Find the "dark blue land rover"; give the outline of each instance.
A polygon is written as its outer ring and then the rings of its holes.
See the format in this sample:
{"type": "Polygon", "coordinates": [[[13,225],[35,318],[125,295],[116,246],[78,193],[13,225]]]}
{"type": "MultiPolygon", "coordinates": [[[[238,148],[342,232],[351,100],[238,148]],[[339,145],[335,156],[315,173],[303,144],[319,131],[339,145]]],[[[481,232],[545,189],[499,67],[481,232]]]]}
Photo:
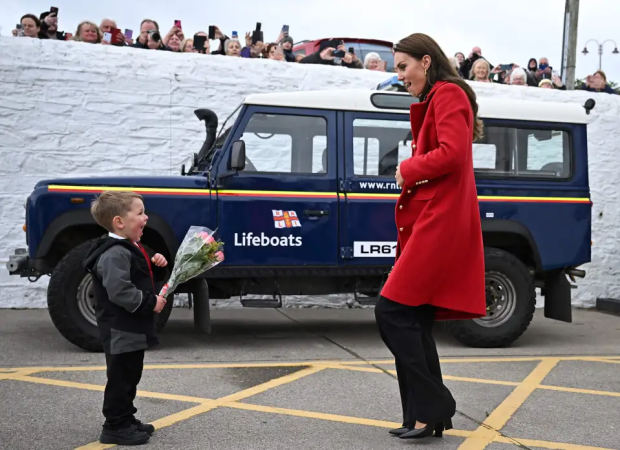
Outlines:
{"type": "MultiPolygon", "coordinates": [[[[394,181],[395,166],[410,154],[409,106],[417,100],[407,94],[377,90],[251,94],[218,131],[218,117],[208,109],[196,110],[197,117],[206,122],[206,139],[188,171],[183,166],[180,176],[75,178],[39,181],[26,203],[26,249],[17,249],[7,265],[11,274],[35,280],[49,274],[48,301],[50,317],[62,335],[77,346],[94,352],[101,349],[95,324],[91,280],[80,264],[92,241],[105,232],[90,218],[90,201],[104,189],[130,190],[142,193],[150,219],[142,241],[171,260],[190,225],[200,225],[218,229],[217,237],[225,242],[226,261],[180,291],[190,293],[197,327],[210,331],[209,298],[239,297],[244,307],[281,307],[281,295],[353,293],[358,302],[373,304],[394,259],[396,234],[393,209],[400,191],[394,181]],[[263,300],[247,299],[248,295],[263,295],[263,300]]],[[[447,322],[448,330],[465,345],[480,347],[507,346],[520,337],[532,320],[538,287],[545,298],[545,317],[571,322],[571,279],[586,276],[578,267],[591,259],[591,206],[588,177],[587,118],[595,103],[589,99],[585,105],[479,98],[480,114],[486,125],[485,137],[473,147],[485,247],[488,315],[481,319],[447,322]]],[[[171,302],[159,319],[160,330],[170,315],[171,302]]]]}

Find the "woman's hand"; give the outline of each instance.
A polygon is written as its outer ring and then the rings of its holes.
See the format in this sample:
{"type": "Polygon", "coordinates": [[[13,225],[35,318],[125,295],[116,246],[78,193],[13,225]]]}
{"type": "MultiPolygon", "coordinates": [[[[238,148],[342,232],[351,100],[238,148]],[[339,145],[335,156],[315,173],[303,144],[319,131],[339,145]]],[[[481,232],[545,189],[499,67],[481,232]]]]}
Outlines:
{"type": "Polygon", "coordinates": [[[401,188],[404,186],[405,182],[400,172],[400,167],[398,166],[396,167],[396,171],[395,178],[397,183],[400,188],[401,188]]]}

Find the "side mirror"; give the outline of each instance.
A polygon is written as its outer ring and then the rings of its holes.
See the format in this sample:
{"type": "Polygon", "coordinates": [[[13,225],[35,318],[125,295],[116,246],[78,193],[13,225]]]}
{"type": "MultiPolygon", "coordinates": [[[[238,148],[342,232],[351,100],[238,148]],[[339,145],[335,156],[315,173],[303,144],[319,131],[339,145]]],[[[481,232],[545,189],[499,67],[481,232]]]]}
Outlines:
{"type": "Polygon", "coordinates": [[[230,168],[233,170],[240,171],[244,170],[246,158],[245,153],[245,143],[242,139],[237,141],[233,142],[230,160],[230,168]]]}

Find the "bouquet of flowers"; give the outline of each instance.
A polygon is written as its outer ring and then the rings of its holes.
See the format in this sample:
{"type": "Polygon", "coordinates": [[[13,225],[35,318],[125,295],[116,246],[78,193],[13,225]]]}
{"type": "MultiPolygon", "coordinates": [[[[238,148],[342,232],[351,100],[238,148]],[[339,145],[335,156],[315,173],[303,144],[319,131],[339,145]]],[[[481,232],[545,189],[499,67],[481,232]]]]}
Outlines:
{"type": "Polygon", "coordinates": [[[173,271],[167,283],[163,286],[159,295],[165,297],[170,294],[181,284],[193,278],[214,267],[224,260],[224,255],[222,249],[223,243],[214,239],[212,231],[206,227],[192,226],[186,234],[176,254],[173,271]]]}

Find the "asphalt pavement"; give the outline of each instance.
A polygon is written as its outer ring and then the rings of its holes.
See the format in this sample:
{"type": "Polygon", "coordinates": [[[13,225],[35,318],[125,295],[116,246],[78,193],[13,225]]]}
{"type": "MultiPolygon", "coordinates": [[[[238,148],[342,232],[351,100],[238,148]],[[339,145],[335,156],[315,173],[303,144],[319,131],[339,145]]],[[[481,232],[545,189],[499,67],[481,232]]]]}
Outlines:
{"type": "MultiPolygon", "coordinates": [[[[441,439],[433,438],[423,442],[405,441],[389,436],[386,430],[400,425],[401,410],[392,357],[378,337],[372,309],[214,309],[212,335],[202,335],[193,330],[191,311],[176,308],[161,336],[162,344],[148,353],[136,403],[139,418],[154,424],[157,430],[146,447],[156,449],[386,449],[413,446],[443,450],[489,450],[536,449],[583,450],[620,449],[620,317],[589,310],[575,310],[573,324],[558,323],[544,318],[540,310],[525,335],[508,349],[474,349],[461,346],[438,326],[436,334],[445,379],[458,403],[453,428],[441,439]]],[[[85,352],[66,341],[53,326],[46,311],[0,310],[0,449],[91,449],[110,448],[96,443],[102,421],[101,406],[105,375],[103,354],[85,352]]]]}

